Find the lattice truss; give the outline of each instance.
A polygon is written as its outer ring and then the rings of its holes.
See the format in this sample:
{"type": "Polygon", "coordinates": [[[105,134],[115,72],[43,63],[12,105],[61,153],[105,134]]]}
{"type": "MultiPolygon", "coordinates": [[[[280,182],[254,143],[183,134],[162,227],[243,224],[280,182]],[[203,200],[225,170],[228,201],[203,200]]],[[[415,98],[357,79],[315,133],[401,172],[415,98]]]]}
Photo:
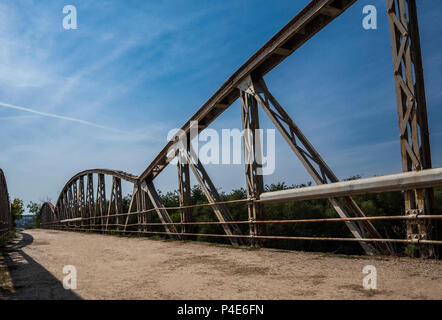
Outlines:
{"type": "MultiPolygon", "coordinates": [[[[416,0],[388,0],[387,4],[393,59],[393,65],[396,93],[402,164],[403,171],[417,171],[431,168],[431,158],[425,92],[419,34],[416,4],[416,0]]],[[[432,189],[426,189],[426,196],[423,189],[405,191],[405,211],[407,215],[424,214],[434,209],[434,198],[432,189]]],[[[432,232],[434,236],[435,229],[431,224],[417,221],[409,221],[407,225],[407,237],[415,239],[427,239],[432,232]]]]}
{"type": "MultiPolygon", "coordinates": [[[[65,185],[54,208],[49,205],[44,206],[46,221],[51,221],[105,231],[112,227],[117,231],[128,231],[135,225],[138,232],[152,232],[153,213],[157,215],[165,233],[174,238],[183,239],[188,235],[192,235],[192,210],[190,180],[190,171],[194,175],[225,234],[233,245],[249,243],[259,245],[266,236],[265,223],[256,223],[265,220],[265,211],[261,198],[265,196],[262,169],[262,148],[259,135],[259,123],[258,108],[263,109],[317,185],[336,184],[339,180],[315,148],[269,90],[262,77],[353,4],[357,0],[315,0],[308,5],[240,68],[223,85],[182,128],[183,134],[172,139],[139,177],[122,172],[103,169],[85,171],[76,175],[65,185]],[[241,102],[241,121],[243,133],[247,203],[249,234],[243,235],[191,145],[191,125],[193,121],[198,121],[197,134],[205,128],[239,98],[241,102]],[[161,201],[154,184],[154,179],[175,157],[177,162],[180,220],[181,228],[179,233],[161,201]],[[127,214],[122,212],[121,179],[133,183],[133,191],[127,214]],[[113,176],[110,200],[106,200],[105,175],[113,176]],[[98,177],[96,195],[94,195],[93,175],[98,177]]],[[[390,28],[403,171],[419,171],[431,168],[431,159],[421,53],[415,0],[387,0],[388,15],[390,28]]],[[[331,205],[367,254],[392,253],[392,248],[387,242],[369,240],[382,238],[361,209],[348,193],[338,197],[328,197],[331,205]]],[[[405,211],[412,219],[407,220],[407,243],[436,238],[434,225],[416,217],[433,212],[433,189],[418,189],[405,190],[405,211]]],[[[420,249],[425,254],[432,255],[435,248],[428,246],[420,249]]]]}

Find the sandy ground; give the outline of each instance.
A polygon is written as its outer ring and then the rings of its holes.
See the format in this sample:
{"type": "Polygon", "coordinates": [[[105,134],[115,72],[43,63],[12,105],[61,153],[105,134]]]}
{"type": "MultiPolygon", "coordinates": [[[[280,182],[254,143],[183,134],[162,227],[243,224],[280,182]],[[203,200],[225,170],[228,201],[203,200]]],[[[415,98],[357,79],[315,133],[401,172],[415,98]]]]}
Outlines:
{"type": "Polygon", "coordinates": [[[30,230],[22,233],[12,246],[4,252],[0,260],[3,270],[9,270],[11,277],[7,280],[3,272],[0,298],[5,299],[442,299],[442,262],[380,257],[351,257],[299,252],[291,252],[268,249],[252,250],[245,248],[235,248],[204,243],[167,241],[45,230],[30,230]],[[377,271],[377,290],[365,290],[362,285],[363,277],[362,269],[366,265],[374,265],[377,271]],[[65,290],[62,285],[64,265],[76,266],[78,278],[76,290],[65,290]]]}

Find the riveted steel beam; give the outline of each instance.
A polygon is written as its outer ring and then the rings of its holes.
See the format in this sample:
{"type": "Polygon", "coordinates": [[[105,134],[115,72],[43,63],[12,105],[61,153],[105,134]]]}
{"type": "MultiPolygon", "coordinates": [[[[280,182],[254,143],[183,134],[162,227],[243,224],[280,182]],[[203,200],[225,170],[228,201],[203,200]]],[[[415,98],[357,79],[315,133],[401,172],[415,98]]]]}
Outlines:
{"type": "MultiPolygon", "coordinates": [[[[418,171],[431,168],[431,156],[424,82],[416,4],[416,0],[387,0],[388,17],[391,41],[398,116],[402,165],[403,172],[418,171]]],[[[434,197],[432,188],[409,190],[404,192],[405,204],[405,214],[411,215],[418,211],[423,214],[434,211],[434,197]]],[[[436,223],[431,221],[407,221],[407,238],[426,240],[433,238],[437,239],[436,223]]],[[[420,246],[421,256],[433,257],[437,255],[437,247],[431,246],[420,246]]]]}

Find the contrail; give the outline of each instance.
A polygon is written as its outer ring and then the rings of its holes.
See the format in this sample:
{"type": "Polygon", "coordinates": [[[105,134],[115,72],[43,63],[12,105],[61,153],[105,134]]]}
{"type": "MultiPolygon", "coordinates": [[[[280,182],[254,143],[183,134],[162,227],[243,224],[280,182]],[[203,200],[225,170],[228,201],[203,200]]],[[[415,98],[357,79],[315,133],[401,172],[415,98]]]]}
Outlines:
{"type": "Polygon", "coordinates": [[[109,130],[118,131],[120,130],[104,126],[91,122],[75,118],[69,117],[64,116],[50,113],[42,112],[32,109],[25,107],[13,105],[6,103],[0,101],[0,105],[1,107],[24,111],[42,116],[43,116],[75,122],[94,127],[109,130]]]}

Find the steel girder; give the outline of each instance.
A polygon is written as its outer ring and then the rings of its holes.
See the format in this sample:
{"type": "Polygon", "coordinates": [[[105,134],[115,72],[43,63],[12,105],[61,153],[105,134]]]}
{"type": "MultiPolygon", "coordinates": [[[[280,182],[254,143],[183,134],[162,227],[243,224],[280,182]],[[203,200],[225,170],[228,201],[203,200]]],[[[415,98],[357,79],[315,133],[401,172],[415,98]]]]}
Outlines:
{"type": "MultiPolygon", "coordinates": [[[[54,212],[57,221],[69,219],[74,219],[83,218],[80,223],[71,222],[76,225],[91,228],[98,225],[101,228],[105,226],[104,221],[108,224],[108,219],[104,220],[103,214],[110,215],[109,208],[121,214],[122,212],[122,202],[121,179],[133,183],[138,182],[138,177],[121,171],[105,169],[93,169],[80,172],[71,178],[65,185],[57,201],[54,212]],[[113,185],[111,191],[111,198],[108,204],[106,200],[105,175],[109,175],[113,177],[113,185]],[[94,182],[93,175],[98,175],[96,200],[94,200],[94,182]],[[87,180],[85,184],[85,176],[87,180]]],[[[119,216],[116,216],[115,223],[120,224],[119,216]]]]}
{"type": "MultiPolygon", "coordinates": [[[[185,148],[184,144],[178,139],[178,145],[176,149],[179,154],[181,162],[185,162],[189,166],[193,173],[207,199],[210,204],[213,204],[212,208],[217,218],[221,222],[234,221],[226,205],[222,203],[222,199],[205,169],[191,145],[190,140],[185,148]]],[[[237,224],[222,224],[224,231],[227,235],[241,235],[241,232],[237,224]]],[[[234,237],[230,237],[229,239],[232,244],[236,246],[242,243],[241,239],[234,237]]]]}
{"type": "Polygon", "coordinates": [[[144,181],[141,185],[141,189],[146,192],[149,197],[151,204],[152,204],[167,232],[171,238],[181,239],[181,237],[178,233],[175,225],[171,224],[172,221],[167,211],[161,202],[160,198],[154,185],[152,181],[144,181]]]}
{"type": "MultiPolygon", "coordinates": [[[[318,184],[326,184],[332,182],[338,182],[339,180],[313,146],[292,119],[273,96],[268,89],[263,79],[253,80],[250,76],[239,85],[239,89],[243,92],[243,96],[247,96],[252,99],[256,100],[274,124],[313,179],[318,184]]],[[[330,202],[338,214],[343,218],[352,217],[366,217],[363,212],[352,198],[347,196],[342,198],[329,198],[330,202]]],[[[345,223],[355,238],[382,238],[370,221],[362,221],[355,223],[348,221],[345,223]]],[[[367,254],[376,254],[377,250],[370,244],[365,242],[359,242],[367,254]]],[[[387,243],[378,243],[378,249],[385,254],[391,253],[391,249],[387,243]]]]}
{"type": "MultiPolygon", "coordinates": [[[[285,111],[267,89],[262,77],[353,4],[357,0],[314,0],[293,19],[229,78],[221,87],[182,128],[187,136],[190,132],[192,121],[198,121],[198,133],[203,130],[232,104],[236,99],[241,98],[242,106],[242,123],[244,129],[259,128],[256,106],[258,102],[277,127],[317,184],[337,183],[338,179],[285,111]],[[243,87],[249,81],[249,86],[243,87]]],[[[417,170],[431,168],[431,162],[421,56],[420,51],[415,0],[387,0],[392,41],[403,165],[404,171],[417,170]]],[[[170,224],[170,218],[161,203],[153,185],[153,180],[170,162],[174,157],[178,155],[178,167],[180,206],[190,203],[189,167],[193,171],[220,222],[232,219],[225,205],[217,204],[221,199],[203,166],[192,152],[186,149],[172,156],[167,153],[176,147],[177,135],[163,149],[154,160],[139,177],[125,177],[134,183],[134,191],[130,207],[136,202],[139,222],[146,222],[146,211],[148,206],[155,208],[168,233],[176,233],[176,229],[170,224]]],[[[245,165],[247,196],[258,200],[249,204],[249,217],[250,221],[262,219],[264,215],[259,199],[263,189],[263,181],[257,172],[260,154],[253,135],[244,136],[245,151],[254,161],[245,165]]],[[[432,189],[427,189],[425,199],[423,190],[419,189],[415,191],[406,191],[405,201],[407,214],[427,212],[432,209],[432,189]]],[[[68,218],[78,211],[76,186],[69,182],[69,188],[64,188],[57,203],[61,215],[68,218]]],[[[341,217],[364,217],[364,214],[350,196],[339,198],[329,198],[331,203],[341,217]]],[[[347,225],[356,238],[366,237],[379,238],[379,235],[369,221],[352,223],[348,221],[347,225]]],[[[429,233],[428,226],[409,224],[408,235],[412,237],[427,238],[429,233]],[[417,226],[417,232],[413,226],[417,226]]],[[[227,235],[240,234],[239,229],[235,224],[222,225],[227,235]]],[[[103,202],[104,188],[99,174],[99,184],[97,192],[97,204],[103,202]]],[[[186,207],[182,209],[181,222],[191,221],[186,207]]],[[[258,227],[250,225],[250,235],[265,233],[258,227]]],[[[377,249],[365,243],[361,243],[367,253],[375,253],[377,249]]],[[[390,247],[383,243],[378,243],[378,248],[383,252],[389,252],[390,247]]],[[[92,189],[92,197],[87,190],[87,207],[94,195],[92,189]]],[[[231,241],[236,244],[239,239],[231,237],[231,241]]],[[[188,232],[187,227],[183,227],[182,232],[188,232]]],[[[141,226],[146,231],[146,225],[141,226]]]]}
{"type": "MultiPolygon", "coordinates": [[[[235,101],[239,98],[240,92],[237,87],[247,76],[262,77],[283,61],[317,33],[330,23],[357,1],[355,0],[313,0],[297,15],[273,37],[244,64],[227,80],[205,104],[182,126],[181,130],[187,133],[190,132],[192,122],[197,121],[199,126],[197,130],[201,131],[205,128],[220,115],[235,101]]],[[[168,165],[173,158],[168,157],[168,153],[176,142],[174,137],[163,149],[140,176],[141,181],[147,179],[152,180],[168,165]]]]}
{"type": "Polygon", "coordinates": [[[48,224],[58,222],[58,220],[55,214],[55,208],[52,203],[48,202],[44,202],[40,210],[40,225],[43,227],[48,224]]]}
{"type": "MultiPolygon", "coordinates": [[[[260,170],[262,167],[262,156],[261,139],[259,123],[258,107],[256,99],[249,93],[241,91],[241,108],[243,135],[244,149],[245,174],[246,178],[246,192],[249,199],[260,200],[260,194],[264,192],[264,185],[263,176],[260,170]]],[[[248,203],[248,215],[250,223],[259,220],[265,220],[264,206],[257,202],[253,201],[248,203]]],[[[250,236],[265,235],[266,228],[264,224],[250,224],[250,236]]],[[[252,245],[257,245],[256,241],[253,241],[252,245]]]]}
{"type": "MultiPolygon", "coordinates": [[[[189,165],[185,160],[184,162],[178,150],[176,155],[178,160],[177,163],[178,180],[179,202],[180,207],[188,206],[191,205],[191,191],[190,178],[189,165]]],[[[192,208],[182,208],[180,211],[180,220],[182,223],[191,222],[192,220],[192,208]]],[[[190,225],[182,225],[181,227],[182,233],[191,233],[191,229],[192,229],[190,225]]],[[[187,152],[191,151],[190,150],[190,135],[187,135],[187,139],[188,143],[186,145],[187,152]]]]}
{"type": "MultiPolygon", "coordinates": [[[[432,168],[425,91],[416,4],[416,0],[387,0],[388,17],[391,41],[398,116],[402,165],[403,172],[416,171],[432,168]]],[[[408,190],[404,192],[405,202],[405,215],[434,213],[434,197],[432,188],[425,189],[408,190]]],[[[430,221],[420,221],[407,221],[407,238],[412,239],[437,239],[435,224],[430,221]]],[[[423,256],[433,256],[437,255],[435,246],[421,246],[420,251],[423,256]]]]}

